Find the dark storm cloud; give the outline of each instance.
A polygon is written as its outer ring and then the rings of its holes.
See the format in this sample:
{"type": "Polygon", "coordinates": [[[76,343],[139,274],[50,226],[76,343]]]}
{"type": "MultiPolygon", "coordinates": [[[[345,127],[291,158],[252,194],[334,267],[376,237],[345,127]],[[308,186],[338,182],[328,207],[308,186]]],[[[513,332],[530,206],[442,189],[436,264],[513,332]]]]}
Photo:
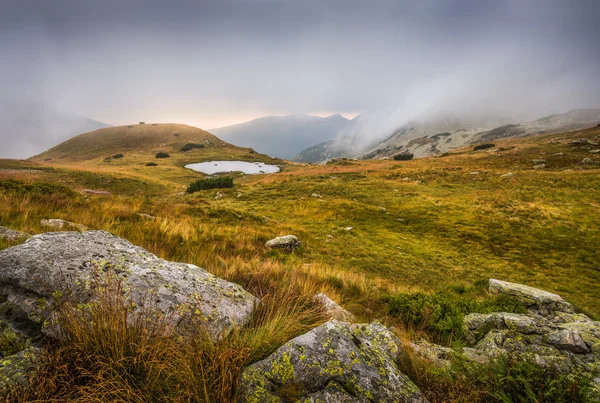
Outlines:
{"type": "Polygon", "coordinates": [[[576,107],[600,107],[600,54],[598,50],[600,2],[592,0],[486,1],[465,0],[385,1],[280,1],[252,0],[230,1],[52,0],[2,0],[0,11],[0,79],[2,98],[35,100],[115,125],[138,120],[187,122],[204,127],[215,127],[222,121],[268,113],[381,110],[386,112],[379,122],[391,127],[427,109],[455,109],[463,113],[492,113],[533,117],[576,107]]]}

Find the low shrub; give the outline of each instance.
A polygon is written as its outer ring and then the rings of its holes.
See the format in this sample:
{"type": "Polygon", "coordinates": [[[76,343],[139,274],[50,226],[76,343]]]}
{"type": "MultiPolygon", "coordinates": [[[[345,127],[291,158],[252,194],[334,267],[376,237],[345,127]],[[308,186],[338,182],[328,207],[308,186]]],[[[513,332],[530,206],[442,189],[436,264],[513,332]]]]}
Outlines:
{"type": "Polygon", "coordinates": [[[204,144],[190,143],[186,143],[181,149],[180,151],[184,152],[189,151],[195,149],[204,148],[205,146],[204,144]]]}
{"type": "Polygon", "coordinates": [[[111,158],[115,159],[119,159],[124,157],[124,155],[120,153],[118,154],[116,154],[111,157],[111,158]]]}
{"type": "Polygon", "coordinates": [[[229,188],[233,187],[233,178],[228,176],[224,177],[220,177],[201,179],[197,180],[193,182],[188,186],[187,193],[193,193],[202,190],[212,189],[219,188],[229,188]]]}
{"type": "Polygon", "coordinates": [[[155,155],[156,158],[167,158],[171,156],[168,153],[164,152],[160,152],[155,155]]]}
{"type": "Polygon", "coordinates": [[[156,166],[159,164],[152,162],[150,162],[145,165],[147,166],[156,166]]]}
{"type": "Polygon", "coordinates": [[[393,159],[396,160],[411,160],[414,158],[414,154],[406,152],[402,152],[404,153],[401,153],[394,155],[393,159]]]}
{"type": "Polygon", "coordinates": [[[501,355],[484,365],[456,356],[448,368],[433,367],[430,361],[414,353],[411,349],[407,348],[406,353],[401,356],[399,363],[400,368],[420,389],[431,403],[452,402],[478,402],[501,403],[517,402],[530,403],[553,402],[588,402],[597,401],[592,398],[592,380],[589,374],[577,372],[563,374],[552,368],[543,368],[532,362],[526,361],[514,355],[501,355]]]}
{"type": "Polygon", "coordinates": [[[484,290],[478,287],[455,287],[448,291],[434,294],[416,293],[400,293],[383,297],[388,304],[389,314],[398,319],[406,327],[431,333],[437,342],[449,343],[462,339],[462,325],[464,317],[470,313],[482,313],[501,312],[524,313],[526,308],[518,301],[504,296],[491,296],[484,290]]]}
{"type": "Polygon", "coordinates": [[[482,144],[475,145],[473,149],[474,151],[487,149],[495,147],[495,144],[491,143],[486,143],[482,144]]]}

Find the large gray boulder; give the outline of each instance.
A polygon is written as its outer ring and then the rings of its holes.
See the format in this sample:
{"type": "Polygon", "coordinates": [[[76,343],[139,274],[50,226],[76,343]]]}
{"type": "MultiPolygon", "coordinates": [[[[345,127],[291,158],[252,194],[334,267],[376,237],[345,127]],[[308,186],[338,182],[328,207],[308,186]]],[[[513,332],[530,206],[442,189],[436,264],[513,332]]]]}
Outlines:
{"type": "Polygon", "coordinates": [[[102,274],[110,270],[123,282],[123,291],[137,308],[134,314],[149,304],[172,325],[179,329],[197,319],[204,323],[209,336],[216,340],[235,326],[244,325],[252,315],[257,299],[238,285],[222,280],[194,265],[167,261],[159,258],[143,249],[105,231],[89,231],[85,232],[58,232],[36,235],[20,245],[0,251],[0,313],[10,311],[12,316],[7,318],[16,327],[22,326],[25,321],[31,324],[45,324],[42,331],[49,336],[55,335],[54,313],[55,297],[68,298],[76,303],[84,304],[89,301],[93,294],[90,289],[96,280],[102,282],[107,277],[102,274]]]}
{"type": "Polygon", "coordinates": [[[423,402],[427,401],[416,386],[405,375],[400,372],[396,364],[401,350],[401,343],[389,330],[379,323],[365,324],[351,324],[332,320],[285,344],[269,357],[252,365],[243,371],[240,386],[240,401],[250,403],[272,402],[277,403],[292,401],[305,402],[423,402]]]}

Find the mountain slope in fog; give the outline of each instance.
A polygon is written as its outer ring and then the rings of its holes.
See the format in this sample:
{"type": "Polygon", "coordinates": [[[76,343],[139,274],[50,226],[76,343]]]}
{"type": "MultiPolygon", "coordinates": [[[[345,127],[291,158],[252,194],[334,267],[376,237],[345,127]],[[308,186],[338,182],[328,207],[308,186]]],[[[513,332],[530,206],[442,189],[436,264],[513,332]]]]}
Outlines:
{"type": "Polygon", "coordinates": [[[54,145],[79,134],[110,126],[109,125],[78,115],[61,111],[41,103],[23,103],[6,101],[1,103],[0,120],[0,133],[9,135],[3,136],[3,146],[0,150],[0,158],[25,158],[39,153],[54,145]]]}
{"type": "Polygon", "coordinates": [[[367,126],[356,125],[346,128],[346,133],[331,141],[318,144],[305,150],[296,158],[300,161],[309,162],[317,162],[339,157],[352,157],[364,159],[373,159],[390,157],[402,152],[412,153],[417,158],[439,154],[464,145],[487,142],[502,138],[526,136],[576,130],[594,126],[600,123],[600,109],[576,109],[566,113],[547,116],[531,122],[514,123],[498,119],[494,120],[488,119],[473,120],[455,119],[446,117],[410,122],[395,130],[385,139],[369,144],[360,139],[373,137],[367,126]]]}
{"type": "Polygon", "coordinates": [[[257,151],[275,157],[290,159],[303,150],[314,144],[332,139],[351,121],[338,114],[323,118],[304,114],[295,114],[287,116],[271,116],[259,118],[251,121],[231,126],[208,130],[226,141],[244,147],[251,147],[257,151]]]}

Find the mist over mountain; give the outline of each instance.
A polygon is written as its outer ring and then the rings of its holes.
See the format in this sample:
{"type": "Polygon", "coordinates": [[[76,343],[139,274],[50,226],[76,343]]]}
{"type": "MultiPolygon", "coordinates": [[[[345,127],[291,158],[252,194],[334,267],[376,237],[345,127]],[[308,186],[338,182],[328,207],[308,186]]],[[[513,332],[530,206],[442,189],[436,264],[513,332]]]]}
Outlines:
{"type": "Polygon", "coordinates": [[[467,144],[492,141],[503,138],[518,137],[569,131],[593,127],[600,124],[600,109],[591,109],[575,109],[568,112],[546,116],[535,120],[521,122],[503,117],[479,117],[475,114],[470,118],[444,113],[411,120],[393,129],[385,128],[380,124],[376,127],[372,126],[371,119],[379,119],[384,110],[358,116],[332,140],[319,143],[302,151],[294,160],[302,162],[319,162],[334,158],[345,157],[366,159],[389,158],[401,152],[412,153],[416,158],[439,154],[467,144]],[[387,137],[382,138],[381,133],[390,133],[387,137]]]}
{"type": "Polygon", "coordinates": [[[260,118],[247,122],[231,126],[208,130],[226,141],[239,146],[250,147],[261,153],[280,158],[290,159],[300,152],[318,142],[331,140],[351,122],[341,115],[337,114],[326,117],[311,116],[306,114],[294,114],[287,116],[269,116],[260,118]]]}
{"type": "Polygon", "coordinates": [[[0,147],[0,158],[27,158],[39,153],[59,143],[79,134],[110,126],[101,122],[69,112],[62,111],[50,105],[37,102],[0,101],[0,133],[2,137],[2,147],[0,147]]]}

